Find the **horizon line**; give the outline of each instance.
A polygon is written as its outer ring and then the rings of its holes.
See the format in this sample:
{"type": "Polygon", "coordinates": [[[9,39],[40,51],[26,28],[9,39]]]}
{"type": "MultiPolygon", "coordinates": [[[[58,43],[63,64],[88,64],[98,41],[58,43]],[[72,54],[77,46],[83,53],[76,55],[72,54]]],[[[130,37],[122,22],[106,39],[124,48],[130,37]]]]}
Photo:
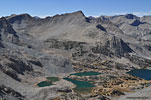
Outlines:
{"type": "MultiPolygon", "coordinates": [[[[82,13],[84,13],[85,16],[88,17],[92,16],[93,17],[107,16],[114,16],[123,15],[132,14],[139,17],[147,16],[151,16],[151,11],[149,12],[119,12],[105,13],[101,13],[97,15],[85,15],[86,14],[82,11],[82,13]]],[[[5,17],[10,16],[14,14],[15,15],[28,14],[32,16],[33,17],[37,17],[42,18],[51,17],[55,16],[55,15],[67,14],[68,13],[68,14],[76,12],[78,12],[79,11],[73,11],[75,12],[60,13],[60,14],[59,13],[51,15],[47,14],[48,15],[39,15],[28,13],[17,13],[15,14],[13,13],[9,15],[3,15],[5,16],[1,15],[0,16],[1,17],[5,17]]],[[[81,11],[80,9],[79,12],[80,10],[81,11]]]]}

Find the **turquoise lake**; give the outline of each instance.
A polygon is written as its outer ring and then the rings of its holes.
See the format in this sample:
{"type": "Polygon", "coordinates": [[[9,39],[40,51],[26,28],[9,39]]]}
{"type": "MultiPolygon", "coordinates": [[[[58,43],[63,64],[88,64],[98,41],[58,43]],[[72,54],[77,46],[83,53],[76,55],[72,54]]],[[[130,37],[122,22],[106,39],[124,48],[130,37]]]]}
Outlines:
{"type": "Polygon", "coordinates": [[[83,76],[93,76],[94,75],[95,76],[100,74],[102,73],[96,72],[91,71],[89,72],[84,72],[71,74],[70,75],[83,76]]]}
{"type": "Polygon", "coordinates": [[[47,81],[43,81],[37,84],[39,87],[43,87],[53,85],[51,82],[47,81]]]}
{"type": "Polygon", "coordinates": [[[151,70],[145,69],[135,69],[133,70],[132,70],[128,72],[127,73],[133,76],[139,77],[142,78],[146,80],[151,80],[151,70]]]}
{"type": "Polygon", "coordinates": [[[94,85],[88,82],[84,81],[80,81],[69,78],[64,78],[64,79],[73,83],[76,84],[77,87],[79,88],[83,88],[94,87],[94,85]]]}
{"type": "Polygon", "coordinates": [[[75,91],[76,89],[76,91],[85,92],[90,92],[92,87],[94,87],[94,85],[88,82],[84,81],[80,81],[69,78],[63,78],[66,80],[71,82],[76,85],[75,91]]]}

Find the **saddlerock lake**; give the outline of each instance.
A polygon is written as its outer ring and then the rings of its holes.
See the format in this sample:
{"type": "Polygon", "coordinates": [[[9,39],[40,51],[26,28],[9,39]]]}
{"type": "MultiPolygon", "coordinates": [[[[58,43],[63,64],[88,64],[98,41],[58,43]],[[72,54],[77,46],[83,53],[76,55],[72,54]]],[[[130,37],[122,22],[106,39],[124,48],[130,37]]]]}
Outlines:
{"type": "Polygon", "coordinates": [[[147,69],[136,69],[132,70],[128,72],[127,73],[133,76],[134,76],[147,80],[151,80],[151,70],[147,69]]]}

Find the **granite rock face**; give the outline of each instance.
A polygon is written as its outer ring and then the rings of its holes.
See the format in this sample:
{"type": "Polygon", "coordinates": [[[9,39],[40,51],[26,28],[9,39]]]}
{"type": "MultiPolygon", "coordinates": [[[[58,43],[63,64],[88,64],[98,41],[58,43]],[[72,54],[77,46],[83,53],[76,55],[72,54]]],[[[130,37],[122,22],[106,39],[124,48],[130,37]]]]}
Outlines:
{"type": "Polygon", "coordinates": [[[4,86],[6,85],[1,85],[0,88],[0,98],[4,100],[24,100],[24,96],[23,96],[19,93],[15,91],[9,87],[4,86]]]}
{"type": "Polygon", "coordinates": [[[12,43],[17,43],[19,41],[19,37],[17,35],[15,31],[10,24],[9,22],[8,24],[8,22],[3,16],[0,20],[0,40],[3,41],[9,42],[12,43]]]}
{"type": "Polygon", "coordinates": [[[104,54],[107,55],[108,55],[123,56],[124,54],[133,52],[133,51],[122,39],[118,39],[118,38],[114,36],[112,37],[107,40],[106,41],[103,45],[103,43],[101,44],[102,43],[97,43],[97,47],[95,48],[93,48],[93,52],[98,53],[99,53],[99,52],[104,54]]]}

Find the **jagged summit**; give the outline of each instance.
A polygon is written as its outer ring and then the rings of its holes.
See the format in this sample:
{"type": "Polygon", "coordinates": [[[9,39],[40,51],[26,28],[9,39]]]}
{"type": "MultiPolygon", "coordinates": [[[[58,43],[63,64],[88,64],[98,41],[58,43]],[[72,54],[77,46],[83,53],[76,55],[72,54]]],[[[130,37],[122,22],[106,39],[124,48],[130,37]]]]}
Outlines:
{"type": "Polygon", "coordinates": [[[71,17],[75,16],[76,18],[76,16],[81,17],[86,17],[82,11],[74,11],[76,12],[62,14],[57,14],[51,17],[50,17],[49,16],[45,18],[53,18],[57,17],[66,16],[66,17],[69,16],[73,16],[71,17]]]}
{"type": "Polygon", "coordinates": [[[71,13],[59,14],[62,15],[77,15],[85,17],[84,13],[80,10],[78,11],[76,11],[71,13]]]}
{"type": "Polygon", "coordinates": [[[6,17],[6,19],[14,17],[22,16],[23,17],[33,17],[29,14],[27,13],[23,13],[21,14],[11,14],[11,15],[6,17]]]}
{"type": "Polygon", "coordinates": [[[14,15],[7,18],[8,19],[10,23],[14,23],[15,21],[19,21],[18,22],[24,19],[24,20],[27,19],[33,18],[28,14],[21,14],[19,15],[14,15]]]}
{"type": "Polygon", "coordinates": [[[134,19],[138,18],[136,15],[132,14],[127,14],[124,16],[128,19],[134,19]]]}
{"type": "Polygon", "coordinates": [[[80,10],[81,11],[77,11],[70,14],[80,15],[85,17],[84,13],[80,10]]]}
{"type": "Polygon", "coordinates": [[[85,21],[89,22],[88,21],[86,17],[82,11],[77,11],[72,13],[67,13],[59,15],[58,14],[54,16],[50,17],[49,18],[51,22],[56,23],[63,23],[61,22],[68,23],[74,23],[72,24],[77,23],[77,24],[82,22],[85,21]]]}

